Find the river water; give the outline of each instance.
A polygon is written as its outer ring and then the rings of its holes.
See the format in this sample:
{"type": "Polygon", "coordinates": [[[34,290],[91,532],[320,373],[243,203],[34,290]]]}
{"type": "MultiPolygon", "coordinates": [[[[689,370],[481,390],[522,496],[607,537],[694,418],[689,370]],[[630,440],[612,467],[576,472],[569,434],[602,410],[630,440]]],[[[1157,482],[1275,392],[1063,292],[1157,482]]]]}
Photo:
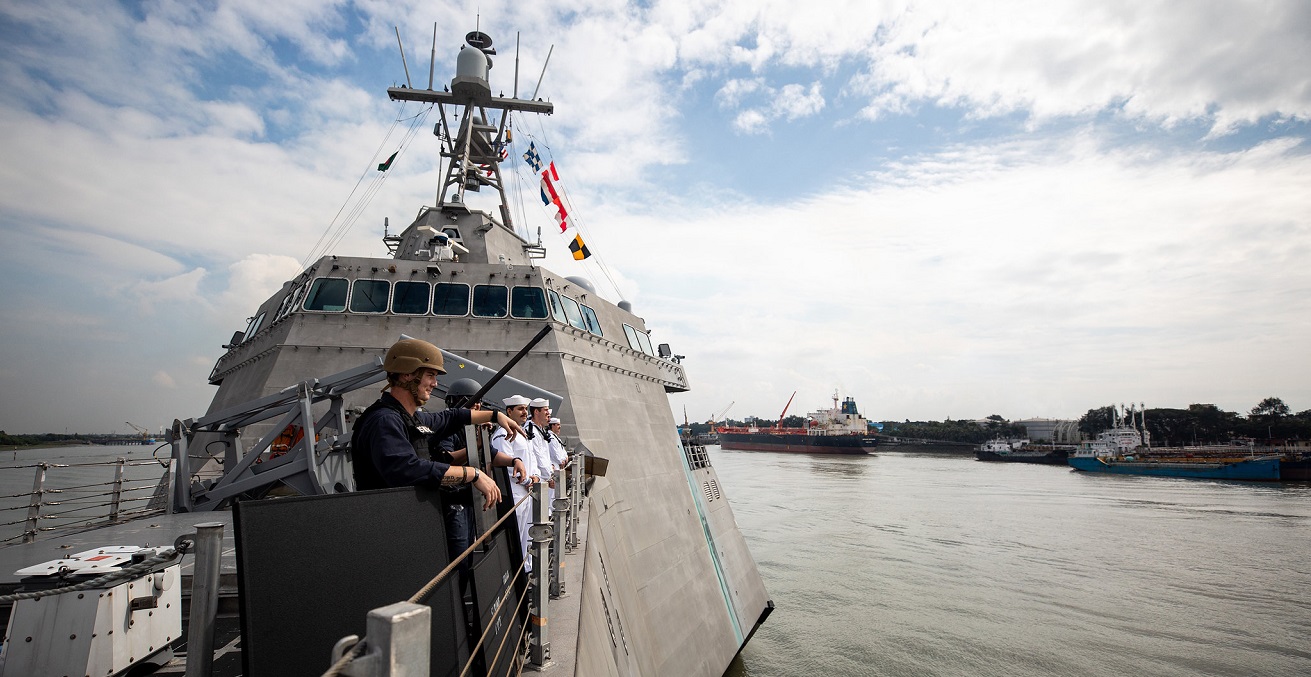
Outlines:
{"type": "Polygon", "coordinates": [[[710,449],[712,460],[777,608],[728,673],[735,676],[810,675],[1040,675],[1106,677],[1126,675],[1311,675],[1311,483],[1245,483],[1086,474],[1065,467],[979,462],[966,455],[882,451],[874,457],[825,457],[710,449]]]}

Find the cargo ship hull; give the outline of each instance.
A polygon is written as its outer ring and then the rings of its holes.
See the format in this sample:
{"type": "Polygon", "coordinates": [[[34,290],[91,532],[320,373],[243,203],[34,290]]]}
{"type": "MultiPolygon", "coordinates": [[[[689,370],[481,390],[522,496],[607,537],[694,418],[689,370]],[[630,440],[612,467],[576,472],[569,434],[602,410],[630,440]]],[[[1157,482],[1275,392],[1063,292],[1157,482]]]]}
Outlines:
{"type": "Polygon", "coordinates": [[[1120,460],[1112,458],[1088,457],[1071,457],[1067,461],[1074,469],[1091,472],[1188,478],[1260,481],[1278,481],[1280,477],[1280,460],[1276,457],[1235,460],[1211,460],[1199,462],[1162,461],[1158,460],[1120,460]]]}
{"type": "Polygon", "coordinates": [[[878,441],[877,437],[856,435],[833,435],[827,436],[798,434],[742,433],[728,433],[720,432],[720,445],[723,450],[762,451],[815,454],[842,454],[855,455],[871,453],[877,446],[878,441]]]}

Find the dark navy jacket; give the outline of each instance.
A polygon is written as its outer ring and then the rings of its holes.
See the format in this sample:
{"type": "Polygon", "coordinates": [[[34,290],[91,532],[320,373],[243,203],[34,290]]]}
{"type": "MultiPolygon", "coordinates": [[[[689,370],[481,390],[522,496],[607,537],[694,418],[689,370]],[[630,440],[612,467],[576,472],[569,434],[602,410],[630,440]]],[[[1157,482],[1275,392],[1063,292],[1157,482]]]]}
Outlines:
{"type": "Polygon", "coordinates": [[[419,411],[411,417],[390,393],[384,393],[378,401],[367,409],[356,422],[352,435],[352,455],[357,490],[363,490],[418,485],[438,486],[450,465],[420,457],[416,450],[427,450],[427,436],[445,437],[471,423],[471,412],[467,409],[447,409],[437,413],[419,411]]]}

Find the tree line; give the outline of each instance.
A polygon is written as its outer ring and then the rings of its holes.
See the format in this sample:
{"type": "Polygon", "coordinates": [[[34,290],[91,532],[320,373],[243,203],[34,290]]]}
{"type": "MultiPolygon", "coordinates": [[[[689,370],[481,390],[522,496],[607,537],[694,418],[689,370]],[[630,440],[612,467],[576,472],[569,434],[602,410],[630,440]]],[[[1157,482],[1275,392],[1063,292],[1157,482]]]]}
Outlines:
{"type": "MultiPolygon", "coordinates": [[[[1259,444],[1311,439],[1311,409],[1295,413],[1279,397],[1266,397],[1245,414],[1225,411],[1213,404],[1191,404],[1186,409],[1165,408],[1145,409],[1145,419],[1153,446],[1179,446],[1229,443],[1234,440],[1251,439],[1259,444]]],[[[1024,438],[1027,434],[1024,426],[993,413],[981,423],[971,420],[918,421],[882,421],[881,435],[979,444],[996,438],[1024,438]]],[[[1089,409],[1078,421],[1078,429],[1089,439],[1114,426],[1114,406],[1089,409]]],[[[773,427],[778,421],[748,417],[746,420],[728,419],[715,425],[773,427]]],[[[784,428],[802,428],[804,417],[794,415],[783,418],[784,428]]],[[[708,423],[689,423],[691,434],[706,434],[714,431],[708,423]]]]}
{"type": "Polygon", "coordinates": [[[7,447],[17,447],[62,444],[88,444],[88,436],[75,434],[59,434],[53,433],[31,434],[8,434],[0,429],[0,446],[7,447]]]}

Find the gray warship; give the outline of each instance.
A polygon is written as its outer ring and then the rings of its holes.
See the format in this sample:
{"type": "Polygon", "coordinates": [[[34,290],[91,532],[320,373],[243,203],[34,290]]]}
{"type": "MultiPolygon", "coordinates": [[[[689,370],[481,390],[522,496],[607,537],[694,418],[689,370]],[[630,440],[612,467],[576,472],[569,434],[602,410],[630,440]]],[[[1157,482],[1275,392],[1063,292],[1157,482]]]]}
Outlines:
{"type": "MultiPolygon", "coordinates": [[[[389,258],[324,254],[257,307],[246,330],[234,333],[208,379],[218,389],[204,417],[176,421],[170,434],[173,466],[158,490],[170,513],[143,526],[190,530],[218,514],[237,528],[236,557],[239,570],[260,549],[295,548],[312,531],[333,551],[328,569],[377,556],[368,531],[390,529],[406,542],[423,539],[404,520],[425,497],[412,489],[354,493],[348,446],[350,417],[376,399],[382,356],[393,342],[409,335],[440,345],[448,360],[438,390],[463,377],[504,377],[482,401],[513,392],[549,397],[573,450],[598,467],[588,475],[581,573],[571,594],[577,615],[553,616],[552,624],[571,644],[571,669],[577,675],[721,675],[774,608],[705,449],[681,444],[668,395],[690,389],[681,361],[665,344],[653,347],[645,321],[625,302],[607,301],[584,277],[563,275],[538,265],[546,251],[515,228],[502,172],[515,115],[550,115],[554,105],[537,98],[517,99],[517,62],[513,96],[494,96],[488,79],[495,53],[490,36],[474,31],[459,50],[454,78],[440,90],[407,85],[386,90],[390,99],[435,107],[443,178],[434,206],[423,206],[402,233],[385,235],[389,258]],[[372,523],[356,519],[372,510],[372,523]],[[270,493],[296,496],[262,500],[270,493]]],[[[352,594],[350,583],[325,591],[328,574],[293,575],[252,566],[238,572],[243,633],[295,601],[352,594]]],[[[519,555],[494,560],[490,547],[473,579],[495,581],[503,597],[519,555]]],[[[253,670],[251,654],[283,651],[276,643],[242,638],[247,673],[290,674],[271,669],[253,670]]],[[[38,541],[31,552],[9,552],[7,560],[29,564],[45,557],[38,541]]],[[[473,673],[499,674],[522,666],[490,660],[473,673]]],[[[85,544],[111,536],[83,531],[71,541],[85,544]]],[[[432,652],[439,652],[442,628],[434,627],[432,652]]],[[[299,551],[286,560],[300,567],[308,554],[299,551]]],[[[433,625],[451,621],[434,610],[433,625]]],[[[317,675],[324,665],[298,666],[317,675]]],[[[395,554],[425,553],[408,546],[395,554]]],[[[334,622],[326,611],[313,621],[334,622]]],[[[392,576],[374,572],[375,582],[392,576]]]]}
{"type": "MultiPolygon", "coordinates": [[[[681,446],[668,394],[689,390],[687,375],[671,351],[653,349],[644,321],[626,306],[605,300],[584,278],[561,275],[535,264],[541,244],[527,241],[514,227],[501,167],[511,113],[551,114],[554,106],[541,101],[493,96],[488,78],[494,53],[489,36],[472,32],[459,53],[449,92],[396,86],[387,90],[391,100],[433,104],[439,111],[437,131],[446,168],[437,206],[421,208],[410,225],[387,241],[392,258],[324,255],[257,308],[247,331],[233,338],[209,379],[218,388],[209,413],[282,392],[312,374],[345,371],[371,357],[379,357],[402,334],[428,339],[448,351],[490,366],[503,364],[545,326],[550,332],[510,373],[515,378],[561,396],[558,414],[567,436],[608,461],[607,473],[590,489],[587,549],[578,626],[580,651],[576,670],[579,675],[721,675],[772,605],[711,464],[691,461],[681,446]],[[485,212],[469,206],[474,193],[494,193],[496,205],[485,212]],[[443,235],[457,255],[440,244],[443,235]]],[[[377,396],[369,389],[345,405],[365,406],[377,396]]],[[[445,384],[463,375],[458,362],[442,380],[445,384]]]]}

